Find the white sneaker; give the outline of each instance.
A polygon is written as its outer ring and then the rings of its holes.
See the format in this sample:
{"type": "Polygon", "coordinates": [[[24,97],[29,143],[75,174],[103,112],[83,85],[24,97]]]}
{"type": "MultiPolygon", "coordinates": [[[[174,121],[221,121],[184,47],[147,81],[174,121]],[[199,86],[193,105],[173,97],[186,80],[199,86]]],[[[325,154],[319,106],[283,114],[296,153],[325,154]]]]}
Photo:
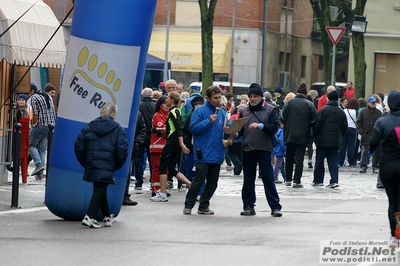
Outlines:
{"type": "Polygon", "coordinates": [[[173,181],[167,181],[167,185],[166,188],[169,189],[173,189],[174,188],[173,183],[173,181]]]}
{"type": "Polygon", "coordinates": [[[158,193],[154,196],[150,198],[151,201],[156,202],[167,202],[168,200],[167,194],[165,194],[160,192],[158,193]]]}
{"type": "Polygon", "coordinates": [[[397,248],[399,245],[399,240],[394,236],[392,236],[389,241],[389,247],[392,248],[397,248]]]}
{"type": "Polygon", "coordinates": [[[111,227],[114,220],[114,214],[110,214],[110,217],[104,217],[103,222],[104,222],[104,226],[107,227],[111,227]]]}
{"type": "Polygon", "coordinates": [[[186,184],[181,184],[183,185],[179,188],[178,189],[179,192],[186,192],[187,191],[187,187],[186,184]]]}
{"type": "Polygon", "coordinates": [[[101,226],[98,222],[97,220],[93,219],[92,219],[87,215],[85,215],[85,216],[81,223],[82,225],[87,226],[93,228],[100,228],[101,226]]]}

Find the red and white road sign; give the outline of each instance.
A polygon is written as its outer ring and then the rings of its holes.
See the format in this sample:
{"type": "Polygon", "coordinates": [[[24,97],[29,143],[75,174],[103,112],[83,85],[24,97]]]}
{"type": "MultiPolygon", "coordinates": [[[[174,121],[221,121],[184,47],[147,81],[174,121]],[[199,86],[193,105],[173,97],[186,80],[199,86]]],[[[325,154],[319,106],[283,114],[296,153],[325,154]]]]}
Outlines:
{"type": "Polygon", "coordinates": [[[342,27],[333,27],[327,26],[325,28],[334,46],[335,45],[339,42],[339,41],[343,34],[346,28],[342,27]]]}

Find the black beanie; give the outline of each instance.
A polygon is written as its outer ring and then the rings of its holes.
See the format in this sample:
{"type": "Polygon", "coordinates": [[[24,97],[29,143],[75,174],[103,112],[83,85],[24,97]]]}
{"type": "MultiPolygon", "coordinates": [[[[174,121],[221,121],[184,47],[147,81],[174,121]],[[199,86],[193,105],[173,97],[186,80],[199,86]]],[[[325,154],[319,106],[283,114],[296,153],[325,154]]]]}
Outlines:
{"type": "Polygon", "coordinates": [[[300,93],[306,95],[307,95],[307,85],[305,83],[301,83],[298,88],[297,87],[296,93],[300,93]]]}
{"type": "Polygon", "coordinates": [[[203,98],[200,96],[195,96],[190,102],[193,108],[195,108],[193,107],[197,104],[204,104],[204,98],[203,98]]]}
{"type": "Polygon", "coordinates": [[[256,83],[252,83],[249,88],[248,96],[250,96],[252,94],[258,95],[263,97],[263,93],[262,89],[260,85],[256,83]]]}
{"type": "Polygon", "coordinates": [[[48,83],[47,83],[44,90],[45,92],[49,92],[53,90],[57,90],[56,89],[52,84],[48,83]]]}
{"type": "Polygon", "coordinates": [[[335,90],[333,91],[329,93],[328,92],[327,98],[330,100],[338,101],[339,96],[337,91],[335,90]]]}

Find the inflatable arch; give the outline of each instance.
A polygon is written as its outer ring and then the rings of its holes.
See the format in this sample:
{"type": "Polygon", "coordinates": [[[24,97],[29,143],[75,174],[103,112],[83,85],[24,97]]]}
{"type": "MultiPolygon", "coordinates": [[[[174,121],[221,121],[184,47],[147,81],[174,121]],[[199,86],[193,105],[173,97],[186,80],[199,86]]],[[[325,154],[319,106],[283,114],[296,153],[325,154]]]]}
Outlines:
{"type": "MultiPolygon", "coordinates": [[[[45,203],[49,210],[55,215],[68,220],[81,220],[86,213],[93,190],[92,183],[88,183],[82,180],[84,170],[76,159],[74,152],[74,142],[81,129],[89,122],[99,116],[99,112],[104,103],[111,101],[118,105],[118,115],[116,120],[127,132],[127,136],[130,147],[132,147],[138,107],[147,54],[157,1],[153,0],[120,0],[116,1],[102,0],[76,0],[71,29],[71,34],[61,90],[61,94],[49,163],[48,177],[45,194],[45,203]]],[[[127,177],[129,173],[129,158],[123,167],[115,173],[116,184],[108,186],[108,200],[111,213],[118,215],[122,205],[127,177]]],[[[128,157],[132,156],[130,151],[128,157]]]]}

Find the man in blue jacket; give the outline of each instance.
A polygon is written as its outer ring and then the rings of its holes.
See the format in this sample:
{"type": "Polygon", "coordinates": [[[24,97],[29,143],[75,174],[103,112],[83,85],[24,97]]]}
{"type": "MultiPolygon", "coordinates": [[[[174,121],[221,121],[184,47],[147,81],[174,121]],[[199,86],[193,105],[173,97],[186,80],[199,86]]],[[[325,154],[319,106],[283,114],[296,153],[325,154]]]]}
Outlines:
{"type": "Polygon", "coordinates": [[[220,167],[224,160],[225,155],[222,140],[223,134],[225,139],[229,139],[229,135],[225,134],[229,128],[225,126],[226,113],[219,108],[221,100],[221,89],[217,86],[210,86],[206,92],[206,101],[204,105],[196,108],[191,117],[190,130],[193,136],[193,149],[196,172],[189,190],[186,196],[185,205],[183,213],[189,215],[196,202],[196,198],[205,179],[207,178],[206,185],[199,201],[198,214],[211,215],[215,213],[209,209],[210,200],[216,190],[219,177],[220,167]]]}

